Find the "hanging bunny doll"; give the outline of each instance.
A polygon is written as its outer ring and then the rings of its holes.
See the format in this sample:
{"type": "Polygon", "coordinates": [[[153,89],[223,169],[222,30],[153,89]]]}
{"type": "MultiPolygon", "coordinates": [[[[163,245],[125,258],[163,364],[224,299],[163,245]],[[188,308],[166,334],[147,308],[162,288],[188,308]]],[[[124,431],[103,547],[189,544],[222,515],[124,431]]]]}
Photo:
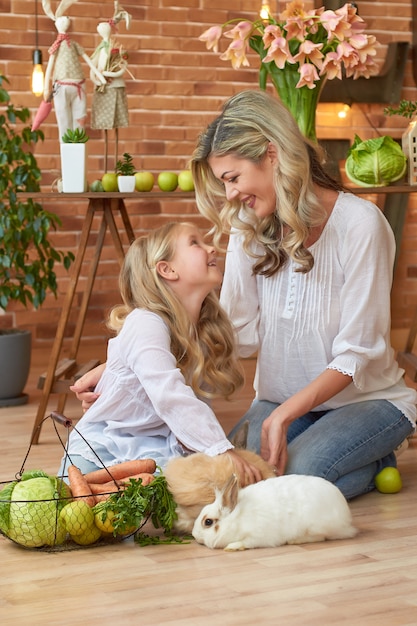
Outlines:
{"type": "Polygon", "coordinates": [[[128,109],[125,82],[123,76],[127,69],[127,56],[112,36],[113,32],[117,32],[117,24],[124,19],[127,29],[129,29],[131,17],[115,0],[113,19],[98,24],[97,31],[102,40],[92,55],[91,60],[94,66],[107,80],[105,87],[98,81],[94,71],[89,72],[91,79],[95,85],[95,90],[93,96],[91,116],[91,128],[105,130],[105,171],[107,171],[108,147],[108,140],[107,131],[115,128],[115,164],[118,159],[118,128],[128,126],[128,109]]]}
{"type": "Polygon", "coordinates": [[[65,14],[67,10],[77,0],[62,0],[53,14],[50,0],[42,0],[42,4],[45,14],[53,20],[58,33],[56,40],[49,49],[49,59],[45,76],[44,100],[47,100],[51,92],[51,82],[54,95],[54,106],[57,120],[60,142],[68,129],[84,128],[86,122],[87,110],[84,73],[80,60],[80,56],[84,59],[94,73],[98,82],[105,84],[106,80],[95,66],[79,44],[71,39],[68,33],[71,21],[65,14]]]}

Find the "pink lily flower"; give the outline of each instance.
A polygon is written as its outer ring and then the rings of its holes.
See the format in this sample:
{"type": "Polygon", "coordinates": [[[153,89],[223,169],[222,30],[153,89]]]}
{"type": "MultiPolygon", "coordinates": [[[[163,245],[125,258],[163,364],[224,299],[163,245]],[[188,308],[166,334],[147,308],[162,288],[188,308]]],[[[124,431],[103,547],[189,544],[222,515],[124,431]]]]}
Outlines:
{"type": "Polygon", "coordinates": [[[213,49],[214,52],[218,53],[218,44],[222,34],[222,26],[212,26],[212,27],[203,32],[198,39],[201,41],[206,42],[206,49],[209,50],[213,49]]]}
{"type": "Polygon", "coordinates": [[[306,63],[301,65],[299,70],[300,78],[295,88],[300,88],[306,85],[310,89],[316,88],[315,81],[320,80],[316,67],[310,63],[306,63]]]}
{"type": "Polygon", "coordinates": [[[295,63],[295,61],[291,54],[289,49],[287,40],[283,37],[278,37],[273,40],[268,49],[268,54],[264,57],[263,62],[266,63],[274,61],[278,68],[283,69],[286,63],[295,63]]]}
{"type": "Polygon", "coordinates": [[[247,47],[246,42],[242,40],[237,39],[232,42],[224,53],[220,57],[221,60],[230,60],[232,65],[233,69],[238,69],[242,66],[250,66],[249,62],[246,56],[247,47]]]}

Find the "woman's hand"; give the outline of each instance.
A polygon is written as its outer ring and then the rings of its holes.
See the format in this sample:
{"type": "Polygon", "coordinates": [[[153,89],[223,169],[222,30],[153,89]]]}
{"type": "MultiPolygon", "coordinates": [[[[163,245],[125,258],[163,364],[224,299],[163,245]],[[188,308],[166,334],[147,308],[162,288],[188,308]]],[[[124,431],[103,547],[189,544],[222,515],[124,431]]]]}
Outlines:
{"type": "Polygon", "coordinates": [[[96,401],[99,396],[94,390],[104,371],[106,365],[105,363],[97,366],[85,374],[74,383],[70,388],[75,394],[78,400],[82,401],[82,408],[84,412],[96,401]]]}
{"type": "Polygon", "coordinates": [[[286,467],[288,457],[287,446],[287,434],[288,426],[281,417],[279,411],[279,406],[264,422],[262,426],[261,437],[261,454],[262,458],[275,468],[277,475],[283,475],[286,467]]]}
{"type": "Polygon", "coordinates": [[[263,479],[261,472],[258,468],[250,463],[244,459],[233,450],[228,450],[225,454],[230,456],[234,465],[236,474],[237,474],[239,479],[239,483],[241,487],[245,487],[250,484],[253,484],[263,479]]]}

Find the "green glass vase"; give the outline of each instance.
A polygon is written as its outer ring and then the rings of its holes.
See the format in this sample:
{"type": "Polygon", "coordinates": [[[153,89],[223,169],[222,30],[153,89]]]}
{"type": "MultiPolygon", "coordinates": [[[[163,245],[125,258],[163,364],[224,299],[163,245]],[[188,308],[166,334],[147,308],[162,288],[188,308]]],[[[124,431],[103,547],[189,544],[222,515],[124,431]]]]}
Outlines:
{"type": "Polygon", "coordinates": [[[324,79],[315,82],[316,86],[310,90],[306,85],[298,88],[296,86],[299,81],[300,77],[297,64],[288,64],[282,69],[275,67],[271,77],[281,102],[289,109],[296,121],[303,135],[314,142],[317,142],[316,129],[316,111],[319,100],[321,91],[324,84],[324,79]]]}

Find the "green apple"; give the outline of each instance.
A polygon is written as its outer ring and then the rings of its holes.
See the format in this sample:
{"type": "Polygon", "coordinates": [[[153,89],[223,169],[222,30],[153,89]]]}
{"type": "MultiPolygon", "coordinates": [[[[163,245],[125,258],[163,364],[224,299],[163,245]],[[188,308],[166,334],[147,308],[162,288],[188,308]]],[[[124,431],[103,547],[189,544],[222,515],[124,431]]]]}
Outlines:
{"type": "Polygon", "coordinates": [[[103,192],[104,190],[103,186],[102,181],[97,179],[92,182],[89,187],[91,192],[103,192]]]}
{"type": "Polygon", "coordinates": [[[80,545],[90,545],[96,542],[100,539],[102,535],[102,531],[94,524],[81,533],[80,534],[70,535],[74,542],[80,545]]]}
{"type": "Polygon", "coordinates": [[[136,182],[135,185],[136,191],[143,192],[148,192],[152,190],[154,185],[154,177],[152,173],[145,171],[140,171],[135,173],[136,182]]]}
{"type": "Polygon", "coordinates": [[[375,478],[375,485],[378,491],[382,493],[396,493],[400,491],[402,487],[402,481],[400,473],[397,468],[393,467],[386,467],[378,473],[375,478]]]}
{"type": "Polygon", "coordinates": [[[194,183],[191,171],[189,170],[184,170],[179,173],[178,178],[178,184],[181,190],[184,191],[193,191],[194,189],[194,183]]]}
{"type": "Polygon", "coordinates": [[[71,536],[80,535],[88,531],[91,527],[95,525],[94,514],[91,507],[83,499],[77,499],[65,505],[60,512],[59,518],[66,530],[71,536]]]}
{"type": "Polygon", "coordinates": [[[159,187],[162,191],[169,192],[175,191],[178,185],[178,176],[175,172],[162,172],[158,175],[157,182],[159,187]]]}
{"type": "Polygon", "coordinates": [[[118,186],[117,177],[116,173],[112,172],[106,172],[103,176],[101,181],[104,191],[109,192],[114,192],[118,191],[118,186]]]}

